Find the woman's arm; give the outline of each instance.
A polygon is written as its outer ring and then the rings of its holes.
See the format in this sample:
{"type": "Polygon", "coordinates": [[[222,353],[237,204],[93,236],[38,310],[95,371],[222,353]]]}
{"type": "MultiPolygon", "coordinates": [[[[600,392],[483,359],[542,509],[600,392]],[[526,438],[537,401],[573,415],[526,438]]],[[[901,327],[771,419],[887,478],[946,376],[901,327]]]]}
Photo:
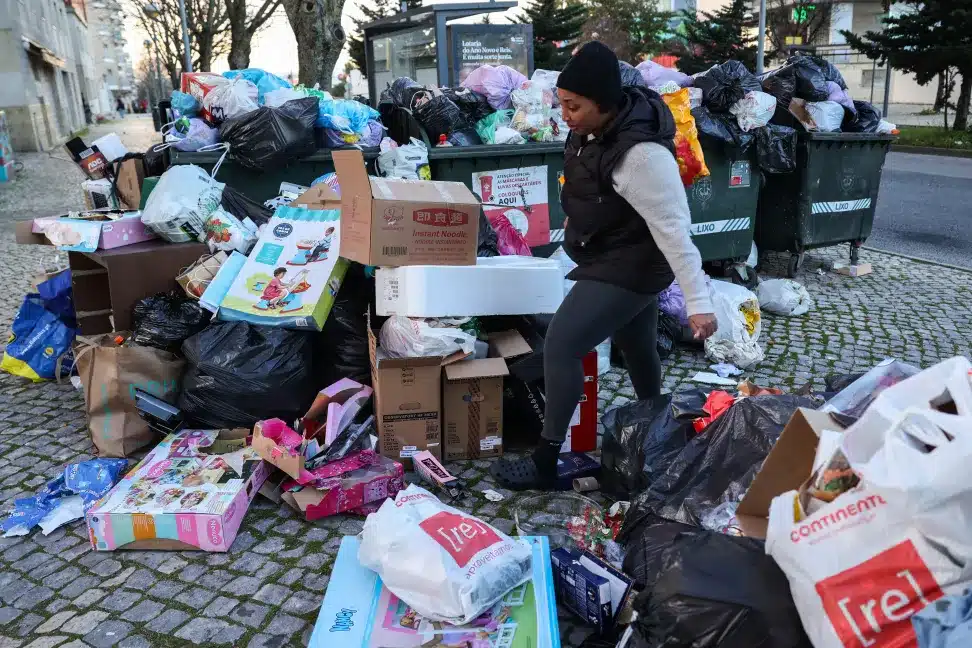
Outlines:
{"type": "Polygon", "coordinates": [[[688,316],[714,312],[701,263],[701,257],[690,236],[691,218],[685,191],[675,157],[662,145],[647,142],[638,144],[631,148],[613,172],[614,188],[644,219],[656,243],[670,265],[685,296],[688,316]]]}

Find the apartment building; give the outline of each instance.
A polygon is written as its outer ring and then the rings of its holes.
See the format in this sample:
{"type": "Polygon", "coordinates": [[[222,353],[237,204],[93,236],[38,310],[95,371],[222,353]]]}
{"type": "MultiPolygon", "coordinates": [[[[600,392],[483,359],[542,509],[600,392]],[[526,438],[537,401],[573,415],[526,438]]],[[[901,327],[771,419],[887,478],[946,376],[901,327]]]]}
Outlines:
{"type": "Polygon", "coordinates": [[[110,114],[114,112],[117,99],[121,98],[126,104],[135,97],[135,83],[132,62],[125,48],[127,43],[124,33],[124,13],[119,0],[87,0],[89,22],[90,52],[96,72],[101,82],[97,96],[92,100],[92,111],[96,114],[110,114]]]}

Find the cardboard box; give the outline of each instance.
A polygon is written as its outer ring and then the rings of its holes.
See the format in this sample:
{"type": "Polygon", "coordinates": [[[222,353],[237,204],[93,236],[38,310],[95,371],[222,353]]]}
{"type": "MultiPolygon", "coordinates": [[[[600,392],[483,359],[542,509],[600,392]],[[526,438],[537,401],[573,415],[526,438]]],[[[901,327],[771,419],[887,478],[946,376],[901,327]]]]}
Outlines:
{"type": "Polygon", "coordinates": [[[284,482],[281,487],[281,500],[303,514],[306,520],[311,521],[325,517],[342,513],[393,497],[404,487],[404,469],[401,463],[382,456],[374,456],[374,463],[365,467],[330,477],[317,480],[296,490],[294,482],[284,482]]]}
{"type": "Polygon", "coordinates": [[[332,156],[340,184],[342,201],[341,221],[344,240],[340,253],[346,258],[366,265],[393,266],[426,264],[443,265],[475,265],[478,237],[478,221],[482,211],[480,202],[465,184],[456,182],[395,180],[368,176],[362,152],[358,150],[333,151],[332,156]]]}
{"type": "Polygon", "coordinates": [[[107,250],[156,239],[156,235],[146,228],[141,220],[141,211],[123,211],[107,209],[82,212],[78,218],[71,218],[64,216],[38,218],[31,221],[23,221],[15,224],[15,238],[18,243],[52,245],[61,250],[79,252],[94,252],[99,249],[107,250]]]}
{"type": "Polygon", "coordinates": [[[555,549],[551,554],[551,563],[557,600],[594,628],[597,634],[604,635],[615,626],[619,615],[628,603],[632,592],[632,579],[588,551],[581,551],[572,547],[555,549]]]}
{"type": "Polygon", "coordinates": [[[268,475],[270,467],[249,448],[241,450],[235,458],[216,454],[207,454],[199,448],[217,440],[218,432],[211,430],[183,430],[169,436],[158,445],[103,498],[86,513],[90,541],[94,550],[105,551],[120,549],[229,551],[246,511],[268,475]],[[232,466],[235,462],[242,468],[239,474],[232,466]]]}
{"type": "Polygon", "coordinates": [[[504,358],[487,358],[460,361],[446,366],[443,390],[444,460],[461,460],[502,456],[503,451],[503,428],[502,424],[503,408],[503,378],[509,374],[504,358]]]}
{"type": "MultiPolygon", "coordinates": [[[[228,83],[228,79],[218,74],[207,72],[193,72],[189,73],[183,72],[181,76],[181,91],[194,97],[198,100],[201,106],[206,95],[216,87],[223,84],[228,83]]],[[[213,115],[205,108],[201,107],[200,116],[214,123],[213,115]]]]}
{"type": "Polygon", "coordinates": [[[474,265],[460,267],[437,265],[410,266],[395,268],[379,268],[376,273],[376,313],[383,316],[398,315],[412,317],[492,316],[549,313],[556,312],[564,298],[563,269],[557,261],[548,259],[513,256],[477,258],[474,265]]]}

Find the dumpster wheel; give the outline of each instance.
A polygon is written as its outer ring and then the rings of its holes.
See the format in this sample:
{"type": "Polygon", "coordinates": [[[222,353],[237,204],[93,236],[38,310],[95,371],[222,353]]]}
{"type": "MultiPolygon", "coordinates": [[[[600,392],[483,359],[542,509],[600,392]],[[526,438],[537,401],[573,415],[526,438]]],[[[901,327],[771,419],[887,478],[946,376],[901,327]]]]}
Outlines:
{"type": "Polygon", "coordinates": [[[790,255],[787,267],[787,276],[792,279],[796,277],[798,271],[802,266],[804,262],[804,252],[796,253],[790,255]]]}

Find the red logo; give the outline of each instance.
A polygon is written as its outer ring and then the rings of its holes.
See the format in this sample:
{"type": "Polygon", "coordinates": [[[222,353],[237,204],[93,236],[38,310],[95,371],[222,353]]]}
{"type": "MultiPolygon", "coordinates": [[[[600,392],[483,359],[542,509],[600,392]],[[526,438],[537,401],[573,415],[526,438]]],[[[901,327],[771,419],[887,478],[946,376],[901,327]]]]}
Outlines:
{"type": "Polygon", "coordinates": [[[474,556],[481,551],[501,541],[496,532],[482,522],[474,518],[454,513],[443,511],[426,519],[420,523],[421,528],[447,551],[461,568],[465,567],[474,556]]]}
{"type": "Polygon", "coordinates": [[[878,645],[882,648],[904,648],[916,645],[917,639],[910,619],[912,615],[943,596],[941,589],[911,541],[907,540],[850,569],[830,577],[816,584],[816,590],[822,601],[827,615],[843,646],[850,648],[870,648],[878,645]]]}
{"type": "Polygon", "coordinates": [[[461,212],[445,208],[428,208],[414,211],[413,217],[414,221],[420,224],[446,227],[467,225],[468,221],[468,214],[461,212]]]}
{"type": "Polygon", "coordinates": [[[488,203],[492,201],[492,192],[493,176],[483,176],[480,178],[481,188],[481,193],[482,201],[488,203]]]}

